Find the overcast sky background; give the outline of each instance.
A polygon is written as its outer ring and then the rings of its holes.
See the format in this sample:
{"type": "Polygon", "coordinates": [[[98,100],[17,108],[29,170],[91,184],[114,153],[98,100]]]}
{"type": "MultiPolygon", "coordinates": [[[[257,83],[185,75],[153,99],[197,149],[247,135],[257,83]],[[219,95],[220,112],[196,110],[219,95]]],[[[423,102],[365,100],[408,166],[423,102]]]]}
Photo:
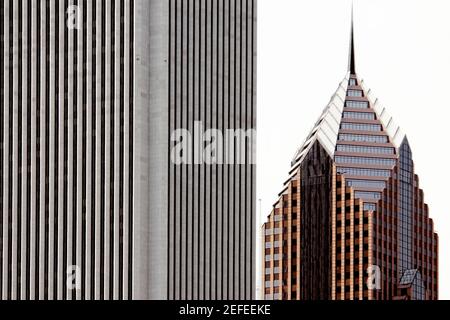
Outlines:
{"type": "MultiPolygon", "coordinates": [[[[440,299],[450,299],[450,256],[448,250],[450,239],[450,170],[450,120],[450,0],[354,0],[356,63],[357,73],[373,91],[408,136],[412,149],[417,173],[440,239],[440,299]]],[[[270,212],[287,177],[292,157],[311,129],[347,71],[351,0],[258,0],[258,184],[257,196],[261,201],[261,224],[270,212]]],[[[258,284],[261,277],[258,272],[258,284]]]]}

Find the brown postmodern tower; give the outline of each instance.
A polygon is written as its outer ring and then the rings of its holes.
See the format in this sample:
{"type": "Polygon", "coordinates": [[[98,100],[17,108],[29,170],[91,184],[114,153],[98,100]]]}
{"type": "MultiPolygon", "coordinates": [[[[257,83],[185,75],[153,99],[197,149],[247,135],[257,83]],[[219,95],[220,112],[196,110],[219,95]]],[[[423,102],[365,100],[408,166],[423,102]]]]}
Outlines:
{"type": "Polygon", "coordinates": [[[438,300],[438,238],[414,168],[411,149],[407,138],[357,74],[355,64],[355,54],[352,21],[348,73],[320,117],[315,126],[295,155],[289,176],[263,228],[263,290],[265,299],[302,300],[384,300],[397,299],[438,300]]]}

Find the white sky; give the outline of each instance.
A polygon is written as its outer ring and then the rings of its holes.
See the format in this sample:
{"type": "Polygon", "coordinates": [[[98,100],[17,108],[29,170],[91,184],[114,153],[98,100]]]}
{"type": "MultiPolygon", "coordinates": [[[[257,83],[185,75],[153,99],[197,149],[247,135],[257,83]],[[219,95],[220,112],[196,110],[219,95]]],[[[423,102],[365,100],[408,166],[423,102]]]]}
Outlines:
{"type": "MultiPolygon", "coordinates": [[[[450,163],[450,148],[449,144],[450,114],[450,0],[354,0],[356,63],[357,73],[373,91],[408,136],[412,149],[417,172],[437,231],[440,237],[440,299],[450,299],[450,258],[447,247],[450,240],[450,207],[449,203],[450,163]]],[[[262,220],[268,215],[287,177],[293,155],[311,129],[347,71],[351,0],[258,0],[258,186],[257,197],[262,200],[262,220]]]]}

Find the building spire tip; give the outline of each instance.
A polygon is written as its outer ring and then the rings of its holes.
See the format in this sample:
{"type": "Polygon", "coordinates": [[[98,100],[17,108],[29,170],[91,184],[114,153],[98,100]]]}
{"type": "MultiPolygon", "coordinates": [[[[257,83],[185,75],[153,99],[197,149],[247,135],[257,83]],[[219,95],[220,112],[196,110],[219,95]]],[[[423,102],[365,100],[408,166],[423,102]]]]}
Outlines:
{"type": "Polygon", "coordinates": [[[355,62],[355,58],[354,39],[354,22],[353,3],[352,1],[351,20],[351,28],[350,39],[349,58],[349,70],[350,74],[356,74],[355,62]]]}

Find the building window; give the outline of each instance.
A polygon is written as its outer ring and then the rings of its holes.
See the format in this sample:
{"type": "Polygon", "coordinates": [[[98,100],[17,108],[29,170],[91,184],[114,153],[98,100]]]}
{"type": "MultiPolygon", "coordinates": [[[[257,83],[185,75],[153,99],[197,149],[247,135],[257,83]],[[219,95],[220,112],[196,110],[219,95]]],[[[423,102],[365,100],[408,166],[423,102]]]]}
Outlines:
{"type": "Polygon", "coordinates": [[[349,80],[349,85],[352,86],[356,86],[357,84],[357,83],[356,79],[352,78],[349,80]]]}
{"type": "Polygon", "coordinates": [[[282,233],[282,229],[280,228],[274,228],[273,231],[274,236],[275,235],[280,234],[282,233]]]}
{"type": "Polygon", "coordinates": [[[386,177],[390,177],[391,173],[391,170],[376,169],[356,168],[350,168],[340,167],[336,169],[339,174],[355,175],[356,176],[375,176],[386,177]]]}
{"type": "Polygon", "coordinates": [[[366,101],[346,101],[346,107],[350,108],[361,109],[368,109],[369,107],[369,103],[366,101]]]}
{"type": "Polygon", "coordinates": [[[278,222],[282,221],[283,217],[280,215],[275,215],[274,217],[274,221],[277,222],[278,222]]]}
{"type": "Polygon", "coordinates": [[[377,209],[377,205],[373,203],[364,203],[364,211],[376,211],[377,209]]]}
{"type": "Polygon", "coordinates": [[[342,129],[346,130],[365,131],[374,131],[372,132],[382,131],[382,127],[381,125],[373,124],[366,124],[348,123],[342,123],[341,128],[342,129]]]}
{"type": "Polygon", "coordinates": [[[387,136],[364,135],[357,134],[340,134],[339,136],[339,140],[344,141],[359,142],[380,143],[388,143],[389,141],[387,136]]]}
{"type": "Polygon", "coordinates": [[[382,181],[362,180],[347,180],[346,183],[348,187],[363,188],[371,188],[382,189],[386,188],[386,182],[382,181]]]}
{"type": "Polygon", "coordinates": [[[354,119],[369,120],[374,120],[376,119],[375,114],[376,113],[368,112],[344,112],[344,118],[354,119]]]}
{"type": "Polygon", "coordinates": [[[394,148],[390,147],[383,147],[365,146],[345,145],[338,145],[337,147],[337,151],[343,152],[362,153],[384,154],[395,154],[395,152],[394,148]]]}
{"type": "Polygon", "coordinates": [[[363,92],[360,90],[351,90],[353,89],[349,90],[348,89],[347,96],[352,97],[363,97],[363,92]]]}
{"type": "Polygon", "coordinates": [[[381,193],[377,192],[355,192],[355,198],[359,199],[376,200],[380,200],[381,198],[381,193]]]}
{"type": "Polygon", "coordinates": [[[393,166],[396,164],[396,160],[394,159],[378,158],[360,157],[342,156],[336,156],[335,159],[336,163],[338,163],[343,164],[341,163],[354,164],[374,165],[387,166],[393,166]]]}

